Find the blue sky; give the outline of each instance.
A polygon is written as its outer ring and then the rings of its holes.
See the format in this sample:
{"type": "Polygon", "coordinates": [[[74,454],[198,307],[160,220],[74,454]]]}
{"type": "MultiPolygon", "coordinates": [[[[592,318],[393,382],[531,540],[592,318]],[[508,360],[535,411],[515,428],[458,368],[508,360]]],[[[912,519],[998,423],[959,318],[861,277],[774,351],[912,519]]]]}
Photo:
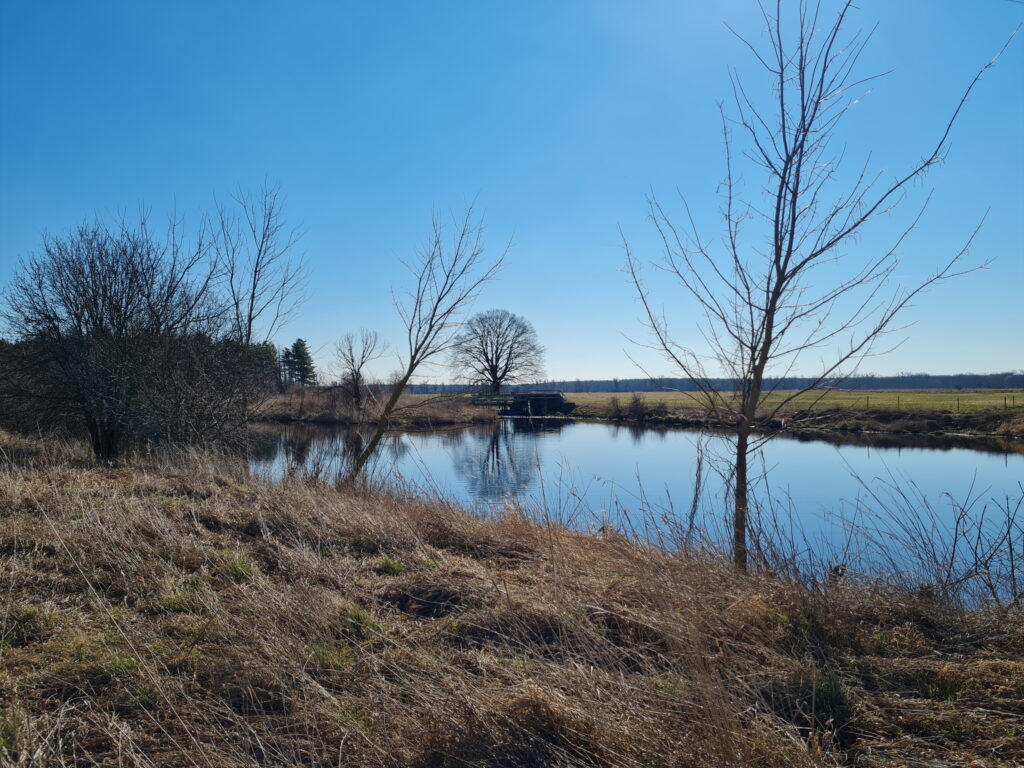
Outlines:
{"type": "MultiPolygon", "coordinates": [[[[146,204],[158,216],[175,206],[193,217],[236,187],[256,188],[265,178],[282,185],[289,220],[306,231],[301,243],[312,272],[307,301],[279,339],[307,338],[325,361],[337,337],[365,325],[400,338],[389,286],[404,284],[399,259],[410,256],[429,228],[431,209],[457,209],[474,196],[486,216],[489,247],[496,253],[511,239],[513,246],[501,279],[488,287],[475,308],[503,307],[531,318],[547,350],[551,378],[607,378],[639,375],[624,353],[628,336],[642,337],[638,307],[624,274],[620,226],[640,255],[657,256],[644,202],[650,189],[665,199],[683,190],[710,234],[717,228],[715,190],[724,170],[716,103],[728,95],[728,67],[759,84],[749,53],[724,28],[723,21],[756,38],[759,30],[753,2],[534,0],[519,2],[55,2],[0,0],[0,285],[47,232],[58,233],[92,215],[108,216],[146,204]]],[[[957,246],[987,209],[989,218],[972,254],[992,266],[934,290],[907,312],[907,340],[898,351],[865,364],[870,371],[982,372],[1024,368],[1021,295],[1024,277],[1024,41],[1021,37],[980,84],[953,136],[951,153],[913,195],[935,190],[930,212],[904,254],[900,277],[911,283],[957,246]]],[[[861,71],[895,70],[876,84],[843,127],[851,153],[872,151],[875,167],[895,172],[927,153],[965,84],[1024,18],[1024,5],[1005,0],[862,0],[852,26],[878,26],[861,71]]],[[[680,336],[692,328],[693,309],[669,286],[658,287],[680,336]]],[[[896,222],[884,223],[856,247],[877,248],[896,222]]],[[[671,374],[672,368],[637,350],[652,372],[671,374]]]]}

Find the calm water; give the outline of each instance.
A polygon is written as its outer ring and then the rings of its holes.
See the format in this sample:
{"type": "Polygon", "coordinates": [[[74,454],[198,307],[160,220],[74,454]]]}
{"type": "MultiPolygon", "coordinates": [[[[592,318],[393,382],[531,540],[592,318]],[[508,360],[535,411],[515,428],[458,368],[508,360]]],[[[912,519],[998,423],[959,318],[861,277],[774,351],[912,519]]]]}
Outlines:
{"type": "MultiPolygon", "coordinates": [[[[728,457],[731,444],[727,436],[677,429],[647,429],[596,423],[507,419],[494,425],[389,435],[382,444],[373,473],[376,479],[407,484],[428,493],[437,493],[485,511],[515,503],[532,513],[550,516],[583,528],[608,524],[650,536],[694,522],[705,530],[719,530],[724,518],[726,481],[716,457],[728,457]],[[698,467],[702,470],[698,502],[694,503],[698,467]]],[[[765,519],[781,520],[807,538],[835,538],[837,529],[853,520],[906,518],[906,507],[931,507],[942,522],[951,522],[955,503],[970,504],[974,515],[1024,495],[1024,443],[1004,440],[851,437],[842,442],[778,438],[768,443],[755,463],[765,474],[756,487],[757,503],[765,519]],[[891,489],[896,483],[910,499],[909,504],[891,489]]],[[[253,461],[255,470],[279,475],[294,467],[327,478],[338,475],[362,438],[356,431],[294,425],[266,431],[263,449],[253,461]]]]}

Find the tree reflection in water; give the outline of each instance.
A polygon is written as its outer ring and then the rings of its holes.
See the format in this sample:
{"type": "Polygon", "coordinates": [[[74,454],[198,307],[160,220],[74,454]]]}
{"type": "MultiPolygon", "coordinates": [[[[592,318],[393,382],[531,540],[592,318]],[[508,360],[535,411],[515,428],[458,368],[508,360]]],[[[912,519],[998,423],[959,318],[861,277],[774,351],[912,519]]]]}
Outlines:
{"type": "Polygon", "coordinates": [[[293,424],[284,427],[259,427],[254,430],[250,459],[260,463],[273,474],[300,475],[328,480],[340,476],[350,464],[351,457],[357,455],[362,448],[365,438],[361,431],[350,429],[333,429],[315,425],[293,424]]]}
{"type": "MultiPolygon", "coordinates": [[[[455,476],[464,485],[468,496],[478,501],[491,502],[516,495],[537,485],[539,475],[541,438],[545,433],[556,434],[568,423],[566,419],[501,419],[493,424],[441,431],[428,435],[451,458],[455,476]]],[[[359,455],[367,436],[355,429],[293,424],[282,428],[261,430],[257,443],[261,447],[250,456],[274,473],[311,476],[326,479],[343,476],[353,457],[359,455]]],[[[417,460],[417,451],[407,432],[394,432],[385,437],[370,476],[382,480],[395,479],[393,471],[401,465],[417,460]]]]}
{"type": "Polygon", "coordinates": [[[515,496],[521,491],[531,488],[539,473],[539,443],[534,437],[540,427],[525,419],[501,419],[493,427],[463,432],[451,447],[455,474],[465,485],[470,497],[483,501],[493,501],[515,496]]]}
{"type": "MultiPolygon", "coordinates": [[[[693,478],[704,457],[728,446],[727,439],[714,433],[633,425],[509,419],[482,426],[389,434],[377,455],[371,479],[385,486],[439,496],[467,506],[500,509],[507,498],[536,514],[584,527],[597,518],[635,526],[638,514],[662,532],[675,532],[681,524],[691,531],[698,522],[703,531],[713,530],[721,494],[727,492],[730,478],[704,471],[699,492],[693,478]],[[699,509],[689,503],[695,494],[708,502],[699,509]]],[[[1018,498],[1024,442],[1007,438],[926,437],[907,435],[807,434],[779,438],[771,444],[771,486],[765,481],[767,520],[794,520],[808,535],[841,538],[849,523],[843,518],[846,500],[862,498],[864,488],[852,478],[879,478],[894,470],[935,499],[955,499],[969,492],[990,499],[1018,498]]],[[[314,477],[329,483],[343,476],[353,455],[358,455],[366,436],[353,429],[293,424],[285,427],[255,427],[248,457],[254,472],[276,476],[314,477]]]]}
{"type": "MultiPolygon", "coordinates": [[[[491,502],[541,486],[545,435],[555,437],[574,422],[563,419],[503,419],[493,424],[423,432],[394,432],[387,435],[370,473],[374,479],[385,481],[402,477],[414,483],[449,478],[462,485],[461,500],[491,502]]],[[[358,429],[301,424],[282,426],[261,425],[253,428],[248,455],[254,469],[277,475],[304,475],[330,480],[342,475],[363,448],[367,435],[358,429]]],[[[875,448],[890,459],[909,449],[911,454],[969,450],[974,454],[996,454],[1006,467],[1024,453],[1024,441],[1014,438],[821,432],[786,435],[788,448],[801,443],[830,444],[838,448],[875,448]]],[[[664,455],[650,452],[652,444],[672,442],[682,435],[706,434],[714,440],[716,433],[646,425],[608,423],[601,425],[577,425],[595,432],[590,437],[621,458],[622,473],[619,482],[633,483],[638,452],[643,453],[648,477],[664,455]]],[[[666,482],[679,475],[680,460],[672,459],[656,477],[655,483],[666,482]]],[[[569,458],[580,461],[578,453],[569,458]]],[[[843,479],[850,473],[841,469],[843,479]]],[[[608,475],[607,465],[600,474],[608,475]]],[[[549,466],[547,474],[558,468],[549,466]]],[[[693,476],[685,470],[687,480],[693,476]]]]}

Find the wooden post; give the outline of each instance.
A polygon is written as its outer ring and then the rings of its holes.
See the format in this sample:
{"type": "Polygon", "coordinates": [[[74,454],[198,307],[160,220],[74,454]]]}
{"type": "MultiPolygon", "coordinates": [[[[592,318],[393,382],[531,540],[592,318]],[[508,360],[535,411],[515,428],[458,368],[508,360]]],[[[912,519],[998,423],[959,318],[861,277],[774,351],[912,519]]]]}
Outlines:
{"type": "Polygon", "coordinates": [[[960,399],[958,395],[957,398],[957,413],[960,413],[960,399]]]}

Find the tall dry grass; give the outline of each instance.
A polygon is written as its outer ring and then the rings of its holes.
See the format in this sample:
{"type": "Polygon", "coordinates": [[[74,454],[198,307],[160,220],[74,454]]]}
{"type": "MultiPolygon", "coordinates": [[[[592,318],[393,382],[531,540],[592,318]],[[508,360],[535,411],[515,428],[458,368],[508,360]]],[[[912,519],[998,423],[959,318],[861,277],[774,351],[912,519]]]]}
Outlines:
{"type": "Polygon", "coordinates": [[[1024,628],[1019,611],[958,608],[933,594],[836,579],[813,586],[769,574],[741,575],[712,553],[676,555],[613,534],[590,536],[532,521],[515,511],[486,521],[446,503],[366,490],[354,492],[293,478],[277,482],[249,475],[241,463],[199,452],[137,458],[118,466],[97,465],[77,446],[4,438],[0,486],[0,765],[257,766],[778,766],[946,764],[1000,765],[1024,758],[1024,628]]]}
{"type": "MultiPolygon", "coordinates": [[[[272,395],[257,409],[256,420],[275,422],[302,422],[343,425],[376,424],[380,414],[381,399],[368,396],[366,407],[359,411],[348,404],[340,387],[315,387],[311,388],[295,388],[285,393],[272,395]]],[[[496,409],[471,406],[463,397],[431,397],[416,395],[406,395],[399,401],[399,409],[392,420],[394,427],[432,427],[493,422],[497,417],[496,409]]]]}

